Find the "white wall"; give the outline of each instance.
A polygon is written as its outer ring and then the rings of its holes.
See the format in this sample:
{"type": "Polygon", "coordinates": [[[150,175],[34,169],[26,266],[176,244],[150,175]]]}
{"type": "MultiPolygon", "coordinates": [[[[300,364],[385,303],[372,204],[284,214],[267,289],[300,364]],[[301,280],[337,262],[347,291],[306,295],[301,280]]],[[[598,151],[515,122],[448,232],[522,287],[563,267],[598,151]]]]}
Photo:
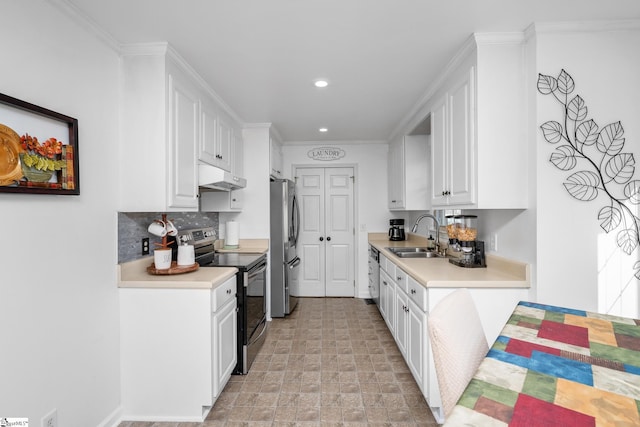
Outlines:
{"type": "Polygon", "coordinates": [[[293,170],[295,166],[309,165],[315,167],[333,166],[339,164],[356,165],[355,193],[356,259],[355,279],[357,284],[356,297],[369,298],[368,283],[368,232],[388,232],[388,219],[395,216],[390,214],[387,208],[387,163],[388,147],[387,143],[369,142],[355,143],[335,141],[331,143],[322,142],[314,143],[298,143],[301,145],[283,145],[283,168],[293,176],[293,170]],[[326,146],[341,147],[346,153],[344,157],[335,161],[316,161],[308,157],[307,152],[314,147],[328,147],[326,146]]]}
{"type": "MultiPolygon", "coordinates": [[[[56,407],[58,412],[58,425],[62,427],[91,427],[103,423],[119,406],[119,356],[118,307],[115,269],[117,261],[116,191],[118,136],[118,57],[112,50],[66,17],[47,0],[9,0],[2,3],[3,24],[0,28],[0,48],[3,58],[0,70],[0,92],[76,118],[79,122],[80,196],[0,194],[0,218],[3,228],[0,250],[0,340],[2,347],[0,354],[0,417],[28,417],[31,425],[40,427],[41,417],[56,407]]],[[[35,135],[45,140],[47,135],[35,135]]]]}
{"type": "MultiPolygon", "coordinates": [[[[638,281],[633,278],[632,264],[638,260],[638,249],[630,256],[615,247],[616,230],[607,235],[600,227],[598,217],[599,210],[610,203],[607,198],[601,196],[591,202],[579,201],[571,197],[562,185],[571,173],[589,168],[582,161],[573,171],[560,171],[548,161],[555,147],[544,140],[542,133],[536,128],[536,158],[532,159],[537,169],[537,281],[538,301],[543,302],[638,317],[638,281]]],[[[618,31],[612,30],[615,26],[602,27],[593,32],[569,31],[554,31],[555,27],[537,26],[537,46],[535,59],[537,72],[556,77],[563,68],[573,77],[576,87],[573,95],[581,95],[588,109],[588,118],[593,118],[601,129],[607,124],[620,120],[624,128],[626,141],[623,152],[632,152],[637,160],[640,153],[640,106],[638,102],[640,95],[640,57],[637,53],[640,45],[640,31],[637,24],[634,29],[618,31]]],[[[561,105],[550,96],[536,95],[536,127],[549,120],[562,121],[561,105]]],[[[617,195],[621,196],[622,185],[612,184],[617,195]]],[[[588,29],[592,27],[574,26],[576,30],[588,29]]],[[[529,85],[536,85],[535,80],[530,80],[529,85]]],[[[636,171],[635,180],[640,176],[636,171]]]]}

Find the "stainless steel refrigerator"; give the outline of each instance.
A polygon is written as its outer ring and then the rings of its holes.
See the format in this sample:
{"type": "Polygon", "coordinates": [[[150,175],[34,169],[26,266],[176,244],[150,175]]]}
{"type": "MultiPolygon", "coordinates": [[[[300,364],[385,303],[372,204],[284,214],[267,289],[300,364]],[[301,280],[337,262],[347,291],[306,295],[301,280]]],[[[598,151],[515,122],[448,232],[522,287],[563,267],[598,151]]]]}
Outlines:
{"type": "Polygon", "coordinates": [[[283,179],[270,182],[270,240],[271,246],[270,250],[271,280],[271,317],[283,317],[291,313],[297,304],[299,266],[301,261],[297,254],[297,243],[299,235],[300,216],[298,202],[295,193],[295,183],[290,180],[283,179]]]}

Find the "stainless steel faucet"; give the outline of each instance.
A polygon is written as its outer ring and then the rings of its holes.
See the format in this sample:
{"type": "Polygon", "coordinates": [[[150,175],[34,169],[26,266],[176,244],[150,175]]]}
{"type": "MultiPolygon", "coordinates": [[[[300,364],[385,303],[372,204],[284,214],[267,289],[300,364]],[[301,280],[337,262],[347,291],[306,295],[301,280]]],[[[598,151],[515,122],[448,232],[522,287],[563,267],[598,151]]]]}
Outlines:
{"type": "Polygon", "coordinates": [[[412,233],[416,233],[419,223],[421,220],[427,217],[431,218],[434,222],[436,227],[435,226],[436,232],[436,246],[437,250],[440,250],[439,237],[439,225],[438,221],[434,215],[427,213],[426,214],[420,215],[416,220],[413,226],[411,231],[412,233]]]}

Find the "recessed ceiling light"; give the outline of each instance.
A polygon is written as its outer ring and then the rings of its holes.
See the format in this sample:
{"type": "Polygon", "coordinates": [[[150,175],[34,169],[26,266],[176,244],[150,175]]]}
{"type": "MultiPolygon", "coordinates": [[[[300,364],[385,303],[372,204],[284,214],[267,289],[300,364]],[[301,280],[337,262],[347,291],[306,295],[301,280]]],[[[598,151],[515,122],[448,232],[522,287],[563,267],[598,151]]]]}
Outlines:
{"type": "Polygon", "coordinates": [[[323,132],[323,133],[328,131],[328,128],[324,127],[320,128],[319,127],[319,132],[323,132]]]}
{"type": "Polygon", "coordinates": [[[325,80],[316,80],[314,83],[315,86],[319,88],[323,88],[328,86],[328,82],[325,80]]]}

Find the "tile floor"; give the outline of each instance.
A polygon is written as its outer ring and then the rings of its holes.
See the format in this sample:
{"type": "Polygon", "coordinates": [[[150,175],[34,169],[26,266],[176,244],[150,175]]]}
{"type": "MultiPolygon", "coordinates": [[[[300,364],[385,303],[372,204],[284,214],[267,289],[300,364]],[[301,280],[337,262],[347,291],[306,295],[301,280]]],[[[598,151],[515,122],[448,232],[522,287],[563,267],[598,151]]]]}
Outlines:
{"type": "Polygon", "coordinates": [[[176,423],[122,422],[119,427],[152,427],[319,426],[438,426],[431,413],[405,362],[375,305],[367,305],[363,299],[343,298],[302,298],[293,313],[284,319],[275,319],[271,322],[267,339],[246,377],[233,375],[204,423],[176,423]]]}

